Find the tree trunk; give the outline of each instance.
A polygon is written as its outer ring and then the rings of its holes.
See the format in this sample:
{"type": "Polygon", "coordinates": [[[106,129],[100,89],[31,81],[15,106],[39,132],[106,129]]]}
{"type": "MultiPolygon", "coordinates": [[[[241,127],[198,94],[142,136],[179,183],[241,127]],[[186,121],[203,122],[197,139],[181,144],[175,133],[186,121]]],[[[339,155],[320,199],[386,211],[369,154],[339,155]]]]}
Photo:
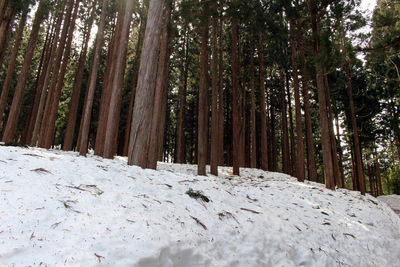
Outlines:
{"type": "Polygon", "coordinates": [[[297,51],[295,39],[293,22],[291,19],[290,24],[290,41],[291,49],[293,78],[294,88],[295,107],[296,121],[296,135],[297,139],[296,142],[297,146],[296,163],[296,176],[298,180],[303,182],[305,179],[305,170],[304,149],[303,134],[302,127],[301,108],[299,88],[299,84],[297,66],[297,51]]]}
{"type": "Polygon", "coordinates": [[[201,39],[202,37],[200,52],[200,80],[199,95],[198,118],[198,171],[198,175],[206,175],[206,166],[208,150],[208,95],[208,83],[207,79],[208,71],[208,46],[209,30],[208,7],[208,3],[204,3],[204,16],[205,20],[201,28],[201,39]]]}
{"type": "Polygon", "coordinates": [[[57,79],[53,101],[51,107],[50,114],[48,122],[48,129],[46,133],[45,140],[46,140],[45,144],[45,148],[50,148],[52,145],[55,132],[55,127],[58,111],[60,99],[62,92],[64,81],[65,75],[66,73],[71,52],[71,48],[75,26],[77,15],[79,8],[79,0],[76,0],[73,13],[72,18],[68,26],[68,30],[66,44],[64,49],[64,53],[62,63],[60,67],[59,77],[57,79]]]}
{"type": "Polygon", "coordinates": [[[347,89],[349,98],[349,102],[351,115],[351,120],[353,140],[354,144],[355,166],[357,170],[357,174],[356,178],[360,186],[360,190],[361,194],[365,195],[366,190],[365,183],[365,179],[363,167],[362,156],[358,133],[356,119],[352,89],[351,79],[350,66],[349,62],[346,62],[346,73],[347,89]]]}
{"type": "Polygon", "coordinates": [[[63,18],[63,14],[66,4],[66,0],[64,0],[61,4],[60,8],[55,18],[57,18],[57,22],[55,28],[52,40],[51,46],[44,62],[48,62],[44,66],[46,67],[46,71],[41,74],[43,74],[38,83],[38,88],[37,90],[41,92],[38,106],[38,110],[34,119],[34,124],[32,136],[30,143],[31,143],[31,146],[37,146],[43,114],[44,110],[44,106],[46,101],[47,90],[50,80],[51,73],[54,67],[55,55],[57,48],[57,44],[59,39],[59,35],[61,30],[61,23],[63,18]]]}
{"type": "Polygon", "coordinates": [[[122,93],[123,82],[125,70],[126,57],[129,33],[132,14],[133,6],[133,1],[127,1],[123,14],[122,21],[117,21],[117,29],[119,25],[121,28],[120,38],[116,38],[117,46],[112,60],[115,61],[115,70],[112,72],[114,77],[110,84],[111,88],[111,95],[107,118],[107,126],[105,130],[104,149],[104,158],[111,158],[115,155],[115,150],[119,124],[120,109],[122,93]]]}
{"type": "Polygon", "coordinates": [[[183,50],[184,58],[182,63],[181,72],[181,82],[182,84],[179,90],[178,100],[179,110],[178,114],[177,135],[176,141],[177,145],[177,163],[185,163],[186,159],[185,158],[185,142],[186,108],[186,98],[188,79],[188,65],[189,53],[188,48],[189,42],[187,34],[187,30],[185,30],[184,42],[182,50],[183,50]]]}
{"type": "Polygon", "coordinates": [[[257,134],[256,129],[256,108],[255,89],[255,85],[254,64],[254,48],[252,45],[250,55],[251,59],[250,64],[250,78],[251,100],[250,121],[250,167],[252,168],[256,168],[257,166],[257,153],[256,138],[257,134]]]}
{"type": "Polygon", "coordinates": [[[133,109],[131,129],[129,145],[128,160],[128,165],[137,165],[146,168],[148,153],[148,148],[151,126],[154,103],[155,81],[157,66],[158,51],[160,46],[160,34],[162,26],[162,14],[164,2],[163,0],[151,0],[150,3],[146,26],[145,34],[141,56],[137,87],[136,91],[135,102],[133,109]]]}
{"type": "Polygon", "coordinates": [[[340,183],[342,186],[342,188],[345,188],[344,170],[343,163],[343,151],[341,145],[340,133],[339,124],[339,119],[337,114],[335,114],[335,123],[337,135],[338,144],[337,142],[338,148],[339,159],[338,163],[339,167],[339,171],[340,177],[339,175],[340,183]]]}
{"type": "Polygon", "coordinates": [[[380,166],[378,158],[377,158],[375,154],[375,169],[377,180],[378,196],[383,195],[382,181],[381,177],[380,166]]]}
{"type": "MultiPolygon", "coordinates": [[[[15,15],[15,11],[12,7],[8,6],[6,6],[4,12],[0,18],[1,19],[0,28],[0,59],[4,58],[5,50],[6,52],[7,41],[13,20],[15,15]]],[[[0,61],[2,64],[2,59],[0,61]]]]}
{"type": "MultiPolygon", "coordinates": [[[[329,124],[327,111],[326,98],[324,83],[323,70],[320,62],[317,60],[315,64],[318,93],[319,111],[320,116],[321,138],[322,144],[323,158],[325,177],[325,181],[326,187],[333,190],[335,186],[334,182],[335,180],[333,165],[331,143],[329,131],[329,124]]],[[[314,56],[318,59],[320,55],[319,47],[320,45],[320,35],[318,27],[317,8],[315,0],[308,0],[309,9],[311,18],[312,30],[314,41],[314,56]]]]}
{"type": "Polygon", "coordinates": [[[23,98],[24,91],[28,77],[31,63],[38,38],[41,24],[46,18],[48,14],[48,11],[46,5],[47,0],[41,0],[39,3],[32,26],[27,48],[25,55],[24,60],[20,74],[15,91],[12,103],[10,110],[3,137],[3,141],[7,143],[8,142],[14,141],[19,116],[23,98]]]}
{"type": "MultiPolygon", "coordinates": [[[[218,76],[218,51],[217,47],[218,31],[218,19],[215,14],[212,19],[212,35],[211,39],[212,57],[211,63],[212,81],[212,91],[211,120],[211,149],[210,168],[211,174],[218,176],[218,165],[219,161],[218,157],[219,143],[219,132],[218,134],[219,126],[218,101],[219,85],[218,76]]],[[[215,2],[214,7],[217,11],[217,2],[215,2]]]]}
{"type": "Polygon", "coordinates": [[[260,30],[258,34],[259,38],[259,51],[258,55],[259,59],[259,87],[260,85],[259,92],[260,119],[261,123],[260,122],[261,150],[260,158],[261,160],[261,169],[268,170],[268,141],[267,137],[268,133],[267,126],[266,100],[265,79],[264,53],[263,39],[263,35],[260,30]]]}
{"type": "Polygon", "coordinates": [[[53,140],[47,140],[49,137],[48,133],[50,126],[50,120],[52,109],[53,103],[56,96],[56,89],[57,83],[59,76],[66,42],[67,42],[68,28],[69,27],[73,9],[74,5],[74,0],[68,0],[68,7],[66,12],[62,31],[59,44],[57,48],[54,65],[54,69],[52,74],[47,98],[40,132],[39,143],[39,147],[46,148],[50,148],[49,144],[53,140]]]}
{"type": "Polygon", "coordinates": [[[286,82],[287,98],[288,109],[289,119],[289,151],[290,149],[289,158],[289,174],[293,176],[296,171],[296,158],[295,145],[294,128],[293,117],[291,97],[290,87],[289,80],[289,75],[287,70],[285,74],[284,74],[286,82]]]}
{"type": "MultiPolygon", "coordinates": [[[[155,92],[153,112],[150,138],[149,147],[147,167],[153,169],[157,169],[158,149],[159,134],[161,134],[161,128],[160,126],[161,116],[165,116],[165,113],[161,113],[161,109],[164,103],[163,97],[164,93],[163,91],[169,89],[166,85],[168,82],[168,60],[169,56],[170,32],[170,22],[173,5],[171,0],[167,4],[164,13],[163,29],[161,37],[161,44],[157,75],[157,79],[155,88],[155,92]]],[[[164,135],[164,129],[162,129],[162,135],[164,135]]]]}
{"type": "Polygon", "coordinates": [[[219,57],[219,81],[218,104],[218,115],[219,113],[218,124],[219,122],[218,131],[219,159],[219,165],[224,165],[224,102],[223,97],[224,99],[223,92],[223,18],[222,14],[223,10],[223,4],[220,0],[220,4],[219,33],[218,43],[219,57]]]}
{"type": "Polygon", "coordinates": [[[96,40],[94,49],[94,53],[89,77],[89,82],[82,116],[81,133],[79,148],[79,154],[85,157],[88,149],[89,130],[95,90],[96,88],[97,77],[99,66],[101,49],[103,44],[104,32],[105,21],[107,10],[108,0],[104,0],[102,6],[101,14],[99,22],[98,29],[96,36],[96,40]]]}
{"type": "Polygon", "coordinates": [[[240,115],[240,107],[241,103],[238,80],[239,71],[238,60],[238,30],[237,23],[234,19],[232,22],[232,107],[233,115],[232,113],[233,129],[233,134],[232,143],[233,149],[232,153],[233,165],[233,175],[239,175],[239,171],[240,161],[239,153],[241,153],[241,146],[240,137],[241,139],[240,130],[240,115]]]}
{"type": "MultiPolygon", "coordinates": [[[[90,38],[92,26],[96,9],[96,5],[94,1],[92,11],[89,24],[87,27],[84,39],[80,56],[78,62],[77,69],[75,73],[74,82],[69,108],[66,130],[64,138],[63,146],[63,150],[67,151],[72,149],[73,142],[77,117],[79,103],[79,99],[81,91],[85,65],[87,56],[88,46],[90,38]]],[[[100,30],[103,31],[103,29],[100,30]]]]}
{"type": "Polygon", "coordinates": [[[281,96],[280,94],[281,99],[282,113],[281,117],[282,121],[282,142],[281,140],[282,146],[282,169],[284,173],[289,174],[290,172],[290,161],[289,140],[289,136],[287,118],[286,101],[285,86],[284,75],[283,70],[280,70],[280,78],[281,96]]]}
{"type": "Polygon", "coordinates": [[[0,99],[0,127],[1,125],[3,120],[4,111],[7,103],[7,100],[14,72],[19,49],[22,39],[26,22],[27,14],[27,10],[25,10],[21,16],[21,17],[16,34],[15,40],[10,58],[8,63],[5,81],[4,81],[0,99]]]}
{"type": "Polygon", "coordinates": [[[302,64],[302,81],[303,91],[302,89],[304,106],[305,120],[306,136],[307,156],[307,160],[308,178],[310,181],[317,182],[318,178],[317,177],[316,165],[314,147],[314,143],[312,126],[311,115],[311,108],[310,106],[309,95],[308,78],[306,72],[305,54],[303,44],[300,49],[302,64]]]}

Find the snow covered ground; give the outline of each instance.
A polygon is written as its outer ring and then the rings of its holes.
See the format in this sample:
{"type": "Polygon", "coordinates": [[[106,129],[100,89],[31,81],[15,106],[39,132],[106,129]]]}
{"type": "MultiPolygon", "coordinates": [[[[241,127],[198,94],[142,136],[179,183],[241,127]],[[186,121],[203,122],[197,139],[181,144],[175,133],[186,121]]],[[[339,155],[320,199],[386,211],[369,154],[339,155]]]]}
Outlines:
{"type": "Polygon", "coordinates": [[[251,169],[241,169],[242,177],[232,176],[230,168],[219,168],[220,177],[213,176],[203,177],[196,176],[196,166],[184,165],[159,164],[159,171],[147,170],[127,165],[124,158],[109,160],[94,156],[80,157],[74,152],[51,151],[34,148],[0,147],[0,266],[230,266],[400,266],[400,218],[384,203],[370,196],[363,197],[358,193],[345,190],[331,191],[316,183],[298,183],[294,178],[281,174],[251,169]],[[186,193],[192,188],[192,197],[186,193]]]}
{"type": "Polygon", "coordinates": [[[378,198],[379,200],[384,202],[388,204],[395,212],[396,213],[400,215],[400,195],[388,195],[384,196],[379,196],[378,198]]]}

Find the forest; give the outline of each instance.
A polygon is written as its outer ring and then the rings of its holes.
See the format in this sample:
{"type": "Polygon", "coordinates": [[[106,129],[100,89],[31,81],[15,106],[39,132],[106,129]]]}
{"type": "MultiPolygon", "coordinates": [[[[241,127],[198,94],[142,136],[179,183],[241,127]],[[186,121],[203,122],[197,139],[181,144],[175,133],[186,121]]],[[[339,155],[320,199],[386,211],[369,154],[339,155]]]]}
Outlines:
{"type": "Polygon", "coordinates": [[[218,166],[233,166],[233,175],[240,175],[240,168],[245,167],[289,174],[301,181],[307,180],[324,183],[328,189],[347,188],[376,196],[400,192],[400,1],[378,0],[371,19],[360,8],[360,1],[330,0],[117,0],[0,0],[0,139],[5,145],[28,146],[76,151],[83,156],[92,151],[97,157],[112,158],[117,155],[128,157],[128,164],[156,170],[157,161],[197,164],[199,175],[207,175],[206,165],[210,165],[210,173],[218,176],[218,166]]]}

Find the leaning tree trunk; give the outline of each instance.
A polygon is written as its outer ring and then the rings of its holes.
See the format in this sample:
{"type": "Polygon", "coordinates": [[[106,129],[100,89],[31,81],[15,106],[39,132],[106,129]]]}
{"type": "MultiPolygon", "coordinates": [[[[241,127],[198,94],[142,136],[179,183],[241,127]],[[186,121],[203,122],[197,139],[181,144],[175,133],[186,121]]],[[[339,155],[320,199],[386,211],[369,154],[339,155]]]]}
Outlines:
{"type": "Polygon", "coordinates": [[[148,148],[151,126],[154,103],[155,82],[157,67],[158,51],[160,46],[160,42],[162,23],[162,15],[164,3],[164,0],[151,0],[147,19],[146,28],[141,56],[134,108],[133,109],[130,138],[129,144],[128,161],[128,165],[137,165],[146,168],[147,166],[148,148]]]}
{"type": "Polygon", "coordinates": [[[25,55],[24,60],[15,91],[8,118],[3,137],[3,142],[10,142],[14,140],[19,116],[23,98],[24,91],[29,74],[30,67],[33,57],[34,51],[38,38],[41,24],[46,18],[48,14],[47,4],[46,4],[48,0],[41,0],[39,3],[32,26],[27,48],[25,55]]]}
{"type": "Polygon", "coordinates": [[[22,15],[18,26],[18,31],[17,29],[15,40],[10,58],[8,63],[5,81],[4,81],[0,99],[0,127],[1,125],[3,120],[3,116],[6,105],[10,87],[11,87],[11,84],[15,68],[17,58],[19,49],[22,39],[26,22],[27,16],[27,10],[25,10],[22,15]]]}

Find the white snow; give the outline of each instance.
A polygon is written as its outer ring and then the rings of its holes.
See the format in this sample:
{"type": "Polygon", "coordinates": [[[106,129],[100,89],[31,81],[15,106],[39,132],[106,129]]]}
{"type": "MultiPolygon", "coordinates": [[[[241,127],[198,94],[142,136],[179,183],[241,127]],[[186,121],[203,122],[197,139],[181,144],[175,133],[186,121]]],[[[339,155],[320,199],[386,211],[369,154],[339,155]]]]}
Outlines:
{"type": "Polygon", "coordinates": [[[388,204],[395,212],[396,213],[400,215],[400,195],[388,195],[384,196],[379,196],[378,199],[388,204]]]}
{"type": "Polygon", "coordinates": [[[186,165],[159,164],[159,171],[145,170],[138,167],[127,165],[124,158],[109,160],[90,155],[86,158],[78,156],[77,153],[33,148],[0,147],[0,266],[212,266],[400,266],[400,219],[387,205],[372,197],[346,190],[331,191],[316,183],[298,183],[294,178],[281,174],[252,169],[241,169],[241,177],[233,176],[230,168],[219,168],[220,177],[211,176],[205,177],[196,176],[196,166],[186,165]],[[186,192],[190,189],[199,190],[209,201],[191,198],[186,192]]]}

